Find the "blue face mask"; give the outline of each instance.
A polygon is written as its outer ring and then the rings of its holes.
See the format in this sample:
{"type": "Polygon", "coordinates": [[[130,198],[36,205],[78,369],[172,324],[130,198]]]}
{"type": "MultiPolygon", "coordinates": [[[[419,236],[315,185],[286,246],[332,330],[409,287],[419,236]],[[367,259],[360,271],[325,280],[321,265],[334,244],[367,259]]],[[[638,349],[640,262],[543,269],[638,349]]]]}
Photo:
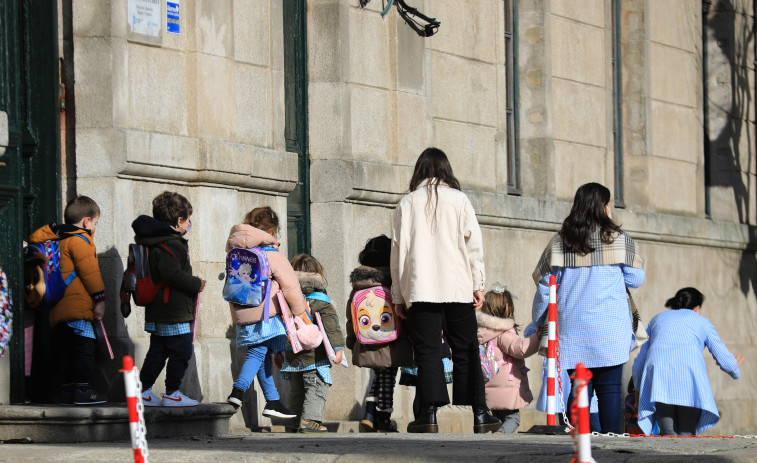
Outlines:
{"type": "Polygon", "coordinates": [[[182,234],[182,235],[186,235],[191,229],[192,227],[192,223],[190,219],[188,226],[185,228],[180,225],[172,226],[171,228],[176,231],[182,234]],[[183,233],[178,229],[180,229],[184,230],[183,233]]]}

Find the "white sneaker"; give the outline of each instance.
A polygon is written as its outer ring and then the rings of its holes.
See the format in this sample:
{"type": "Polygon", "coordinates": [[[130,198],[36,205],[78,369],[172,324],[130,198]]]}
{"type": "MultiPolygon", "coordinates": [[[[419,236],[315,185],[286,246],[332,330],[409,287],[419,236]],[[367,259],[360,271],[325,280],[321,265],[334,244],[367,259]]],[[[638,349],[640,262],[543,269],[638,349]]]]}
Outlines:
{"type": "Polygon", "coordinates": [[[151,388],[149,388],[142,393],[142,398],[143,406],[148,407],[158,407],[163,405],[162,399],[153,393],[151,388]]]}
{"type": "Polygon", "coordinates": [[[178,390],[169,395],[162,394],[163,399],[161,404],[166,407],[186,407],[197,406],[199,402],[186,396],[178,390]]]}

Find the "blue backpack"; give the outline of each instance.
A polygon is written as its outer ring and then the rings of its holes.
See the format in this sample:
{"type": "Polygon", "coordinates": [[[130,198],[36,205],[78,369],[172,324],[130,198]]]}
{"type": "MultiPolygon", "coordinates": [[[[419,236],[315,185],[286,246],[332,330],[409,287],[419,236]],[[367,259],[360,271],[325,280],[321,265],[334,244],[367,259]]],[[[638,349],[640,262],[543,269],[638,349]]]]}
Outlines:
{"type": "Polygon", "coordinates": [[[278,251],[272,247],[255,247],[250,249],[240,248],[233,248],[226,254],[226,277],[222,293],[225,300],[235,305],[243,307],[256,307],[265,303],[264,319],[266,323],[269,319],[269,312],[270,290],[272,281],[266,251],[278,251]]]}
{"type": "MultiPolygon", "coordinates": [[[[67,288],[77,275],[75,269],[64,281],[60,267],[60,261],[61,257],[59,240],[50,240],[42,242],[29,244],[25,249],[24,270],[24,294],[27,304],[32,308],[52,309],[62,298],[67,288]]],[[[75,235],[89,244],[91,242],[84,235],[76,234],[75,235]]]]}

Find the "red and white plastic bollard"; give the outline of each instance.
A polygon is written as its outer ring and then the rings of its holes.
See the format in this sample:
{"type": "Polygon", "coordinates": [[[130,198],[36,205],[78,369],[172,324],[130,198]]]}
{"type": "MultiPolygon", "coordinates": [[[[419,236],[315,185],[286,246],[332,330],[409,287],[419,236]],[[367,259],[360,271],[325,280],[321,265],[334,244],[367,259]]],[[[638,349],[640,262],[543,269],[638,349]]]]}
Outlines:
{"type": "Polygon", "coordinates": [[[556,407],[555,393],[556,373],[557,313],[557,290],[556,277],[551,275],[549,281],[548,329],[548,345],[547,368],[547,426],[553,426],[557,423],[555,417],[556,407]]]}
{"type": "Polygon", "coordinates": [[[148,453],[146,437],[146,430],[143,415],[144,409],[141,394],[141,384],[139,380],[139,369],[135,367],[133,359],[129,356],[123,357],[123,368],[126,396],[129,415],[131,439],[135,463],[148,463],[148,453]]]}
{"type": "MultiPolygon", "coordinates": [[[[584,363],[578,363],[575,370],[573,387],[577,394],[577,420],[574,413],[572,420],[577,421],[578,436],[577,440],[574,434],[574,442],[576,446],[577,460],[574,457],[573,461],[580,463],[594,463],[591,453],[590,405],[587,388],[587,384],[592,377],[591,371],[585,367],[584,363]]],[[[574,408],[576,400],[574,398],[574,408]]],[[[575,433],[575,429],[571,432],[575,433]]]]}

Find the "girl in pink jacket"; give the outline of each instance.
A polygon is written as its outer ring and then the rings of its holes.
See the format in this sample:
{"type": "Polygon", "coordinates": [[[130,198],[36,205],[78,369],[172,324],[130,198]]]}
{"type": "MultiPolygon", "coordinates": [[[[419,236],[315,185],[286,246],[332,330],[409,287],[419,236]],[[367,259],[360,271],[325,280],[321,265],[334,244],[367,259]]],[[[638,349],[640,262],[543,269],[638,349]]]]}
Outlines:
{"type": "Polygon", "coordinates": [[[518,326],[514,321],[514,306],[512,296],[505,288],[501,287],[487,292],[482,308],[476,312],[478,327],[478,337],[481,363],[485,384],[486,403],[494,416],[501,420],[502,424],[497,432],[504,433],[514,433],[520,423],[519,409],[529,404],[533,399],[529,386],[524,359],[538,352],[539,340],[537,332],[525,340],[519,337],[517,330],[518,326]]]}

